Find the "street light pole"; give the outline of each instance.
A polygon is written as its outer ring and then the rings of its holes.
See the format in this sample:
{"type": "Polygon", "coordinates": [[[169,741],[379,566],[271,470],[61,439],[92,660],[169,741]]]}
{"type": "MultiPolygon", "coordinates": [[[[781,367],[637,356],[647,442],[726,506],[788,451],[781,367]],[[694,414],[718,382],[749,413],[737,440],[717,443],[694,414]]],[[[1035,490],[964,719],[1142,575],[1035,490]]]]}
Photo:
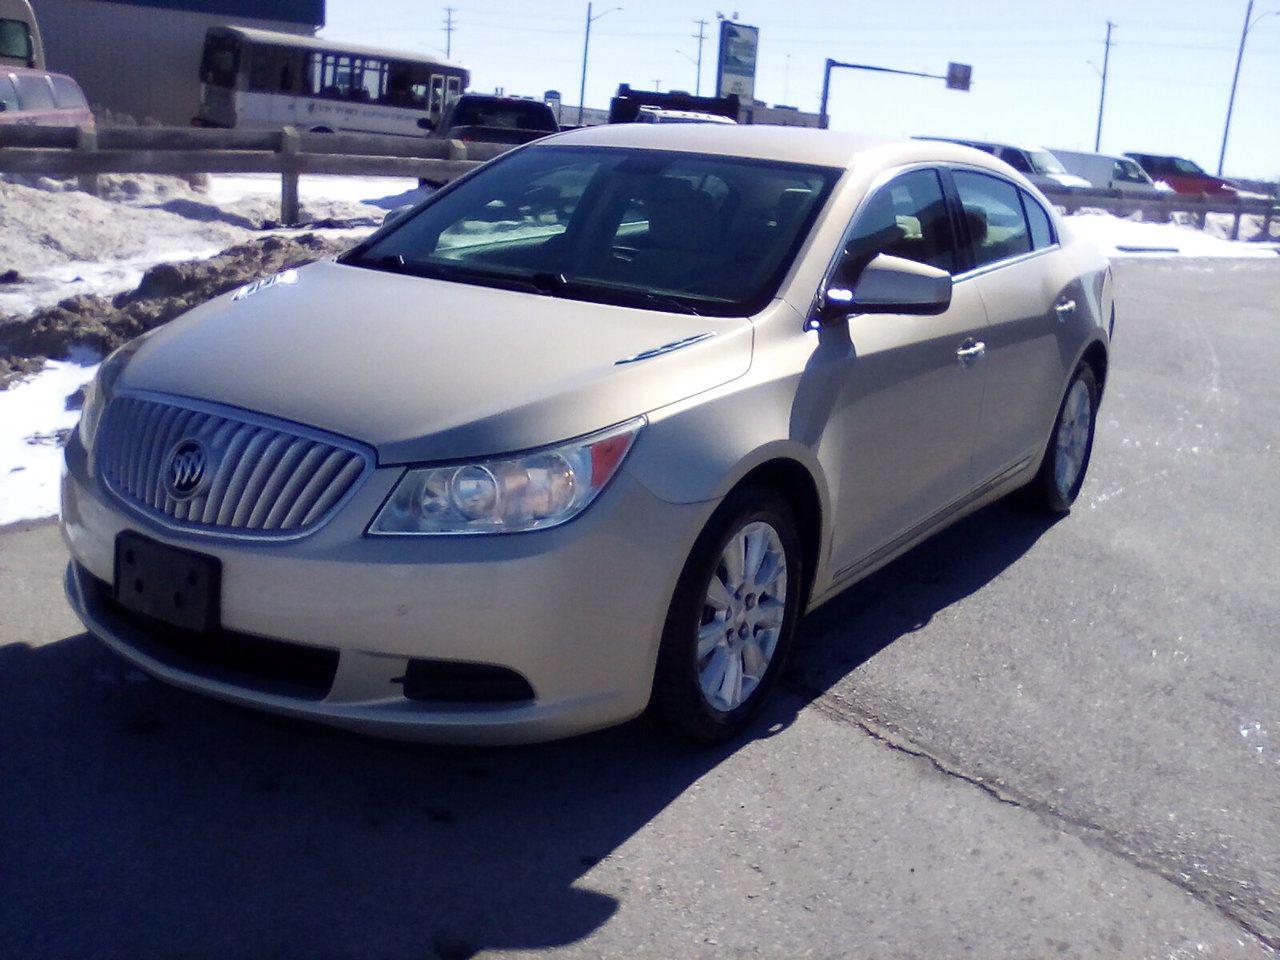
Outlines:
{"type": "Polygon", "coordinates": [[[591,24],[611,12],[620,11],[622,7],[614,7],[604,11],[598,15],[592,15],[592,3],[588,2],[587,9],[580,90],[578,116],[578,125],[581,126],[583,122],[585,101],[585,87],[588,57],[591,24]]]}
{"type": "Polygon", "coordinates": [[[1251,18],[1255,0],[1249,0],[1246,11],[1231,88],[1217,171],[1219,177],[1223,173],[1225,157],[1236,94],[1243,56],[1249,32],[1256,23],[1267,16],[1274,15],[1277,11],[1272,11],[1262,14],[1256,19],[1251,18]]]}
{"type": "Polygon", "coordinates": [[[1109,19],[1106,24],[1107,28],[1099,105],[1095,141],[1095,153],[1100,151],[1100,144],[1108,76],[1109,68],[1109,56],[1112,43],[1111,39],[1112,31],[1115,24],[1109,19]]]}

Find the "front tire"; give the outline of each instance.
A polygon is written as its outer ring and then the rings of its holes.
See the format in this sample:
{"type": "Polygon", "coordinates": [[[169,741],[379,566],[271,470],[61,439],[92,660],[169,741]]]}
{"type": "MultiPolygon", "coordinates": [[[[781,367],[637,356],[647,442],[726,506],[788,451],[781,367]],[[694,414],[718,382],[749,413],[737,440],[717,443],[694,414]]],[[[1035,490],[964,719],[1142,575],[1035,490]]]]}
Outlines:
{"type": "Polygon", "coordinates": [[[670,607],[659,652],[650,707],[651,715],[670,733],[700,743],[714,743],[740,733],[757,714],[777,678],[791,646],[804,588],[800,539],[790,509],[781,497],[765,489],[748,488],[732,493],[716,511],[695,544],[683,570],[670,607]]]}
{"type": "Polygon", "coordinates": [[[1038,474],[1027,489],[1036,505],[1050,512],[1060,514],[1069,512],[1082,487],[1090,460],[1095,432],[1100,389],[1095,374],[1090,364],[1082,363],[1077,369],[1064,395],[1038,474]]]}

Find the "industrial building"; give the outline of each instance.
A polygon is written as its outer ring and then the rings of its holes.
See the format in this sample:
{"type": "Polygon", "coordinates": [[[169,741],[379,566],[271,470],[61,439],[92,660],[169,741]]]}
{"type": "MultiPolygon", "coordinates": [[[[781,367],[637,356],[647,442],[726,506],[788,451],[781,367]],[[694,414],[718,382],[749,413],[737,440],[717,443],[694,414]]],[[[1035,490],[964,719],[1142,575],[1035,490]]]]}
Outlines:
{"type": "Polygon", "coordinates": [[[42,33],[48,69],[70,74],[79,82],[94,109],[113,118],[176,125],[188,125],[198,109],[200,94],[199,69],[206,30],[213,25],[237,25],[312,35],[325,23],[325,0],[31,0],[42,33]]]}

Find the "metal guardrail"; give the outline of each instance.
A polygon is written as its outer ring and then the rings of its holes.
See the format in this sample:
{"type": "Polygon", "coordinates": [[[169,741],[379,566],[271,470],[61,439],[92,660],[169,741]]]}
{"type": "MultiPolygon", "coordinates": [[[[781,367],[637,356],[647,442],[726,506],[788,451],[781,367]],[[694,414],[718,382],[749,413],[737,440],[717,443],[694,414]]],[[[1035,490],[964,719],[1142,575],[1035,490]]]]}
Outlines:
{"type": "Polygon", "coordinates": [[[1255,215],[1262,217],[1261,230],[1255,239],[1263,241],[1270,239],[1270,227],[1273,220],[1280,220],[1280,201],[1274,198],[1224,198],[1204,194],[1192,195],[1173,193],[1162,193],[1156,196],[1128,193],[1116,190],[1087,190],[1042,188],[1042,192],[1068,215],[1082,209],[1100,209],[1122,217],[1141,211],[1146,219],[1168,221],[1174,213],[1191,213],[1202,230],[1205,226],[1207,215],[1211,213],[1229,214],[1233,217],[1230,239],[1238,241],[1242,216],[1255,215]]]}
{"type": "Polygon", "coordinates": [[[267,173],[281,176],[281,223],[299,223],[298,179],[302,174],[413,177],[445,183],[512,148],[508,145],[392,136],[302,133],[292,128],[268,131],[152,127],[88,129],[3,124],[0,128],[0,173],[79,178],[86,192],[97,193],[97,175],[108,173],[141,173],[183,175],[202,173],[267,173]]]}

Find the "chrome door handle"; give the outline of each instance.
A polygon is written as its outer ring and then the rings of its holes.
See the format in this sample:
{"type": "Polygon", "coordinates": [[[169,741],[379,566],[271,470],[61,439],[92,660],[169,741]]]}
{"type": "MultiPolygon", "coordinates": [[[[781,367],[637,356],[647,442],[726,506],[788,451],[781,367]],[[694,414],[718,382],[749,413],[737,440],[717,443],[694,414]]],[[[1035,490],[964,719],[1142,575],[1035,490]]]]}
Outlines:
{"type": "Polygon", "coordinates": [[[1073,315],[1076,309],[1076,301],[1072,299],[1064,299],[1055,304],[1054,309],[1057,314],[1059,322],[1065,322],[1069,317],[1073,315]]]}
{"type": "Polygon", "coordinates": [[[956,352],[956,356],[960,359],[961,363],[965,363],[982,357],[985,353],[985,343],[981,341],[966,340],[956,352]]]}

